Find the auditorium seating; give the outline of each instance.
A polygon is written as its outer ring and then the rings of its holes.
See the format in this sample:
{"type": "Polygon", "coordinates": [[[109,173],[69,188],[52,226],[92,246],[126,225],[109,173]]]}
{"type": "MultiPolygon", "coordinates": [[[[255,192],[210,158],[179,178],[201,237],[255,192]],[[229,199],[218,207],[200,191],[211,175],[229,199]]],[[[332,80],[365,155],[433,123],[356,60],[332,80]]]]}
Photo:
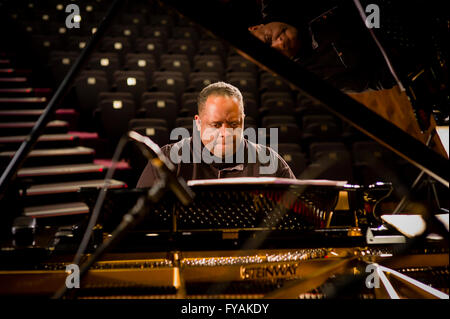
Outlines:
{"type": "Polygon", "coordinates": [[[300,152],[285,152],[281,153],[280,151],[280,154],[289,166],[296,177],[299,178],[301,175],[305,170],[307,166],[307,160],[306,155],[300,152]]]}
{"type": "Polygon", "coordinates": [[[340,138],[341,134],[341,129],[337,120],[333,116],[329,115],[305,115],[302,120],[302,138],[305,143],[317,142],[322,141],[336,141],[340,138]]]}
{"type": "Polygon", "coordinates": [[[99,102],[99,107],[100,115],[99,115],[101,126],[100,132],[104,134],[104,136],[111,139],[116,142],[127,130],[129,121],[135,117],[136,112],[136,108],[135,104],[133,100],[125,99],[105,99],[99,102]]]}
{"type": "Polygon", "coordinates": [[[122,92],[128,92],[132,94],[136,105],[139,105],[142,94],[147,91],[148,85],[144,71],[114,71],[114,83],[117,91],[122,92]]]}
{"type": "Polygon", "coordinates": [[[290,88],[288,84],[277,76],[274,75],[268,72],[262,72],[260,78],[260,87],[261,91],[276,92],[286,92],[290,93],[290,88]]]}
{"type": "Polygon", "coordinates": [[[147,84],[151,84],[153,71],[157,69],[157,64],[154,55],[147,53],[143,53],[139,54],[135,53],[128,53],[125,57],[125,63],[124,68],[130,70],[140,71],[144,72],[147,84]]]}
{"type": "Polygon", "coordinates": [[[157,91],[172,92],[175,94],[177,102],[179,100],[180,96],[184,91],[186,87],[186,81],[183,74],[178,71],[159,71],[154,73],[153,88],[157,91]]]}
{"type": "Polygon", "coordinates": [[[257,76],[258,74],[258,69],[256,65],[240,56],[236,55],[231,55],[227,57],[227,72],[246,72],[252,74],[253,76],[257,76]]]}
{"type": "Polygon", "coordinates": [[[138,37],[135,42],[136,42],[135,48],[137,53],[143,53],[152,54],[154,57],[156,62],[159,63],[160,56],[165,50],[166,45],[165,44],[161,39],[157,38],[147,37],[149,38],[143,37],[138,37]]]}
{"type": "Polygon", "coordinates": [[[397,174],[394,164],[395,163],[393,154],[379,144],[371,141],[361,141],[353,143],[352,150],[356,172],[360,176],[364,183],[369,184],[374,183],[377,181],[391,181],[397,174]]]}
{"type": "Polygon", "coordinates": [[[194,63],[193,68],[194,71],[199,72],[213,72],[218,73],[219,76],[222,77],[224,73],[224,68],[223,61],[221,56],[216,54],[212,55],[213,54],[206,54],[202,55],[195,55],[193,59],[194,63]]]}
{"type": "Polygon", "coordinates": [[[199,42],[198,50],[198,54],[202,54],[206,55],[210,54],[214,55],[218,55],[220,56],[222,60],[224,60],[226,49],[225,51],[226,46],[225,44],[218,40],[214,39],[201,39],[199,42]]]}
{"type": "Polygon", "coordinates": [[[324,178],[338,180],[345,180],[349,182],[354,182],[353,176],[351,154],[345,145],[345,144],[338,142],[315,142],[310,144],[309,151],[311,164],[315,167],[318,175],[316,178],[322,179],[324,178]]]}
{"type": "Polygon", "coordinates": [[[198,92],[206,86],[215,82],[222,80],[218,72],[193,72],[189,74],[189,79],[188,90],[191,91],[198,91],[198,92]]]}
{"type": "Polygon", "coordinates": [[[129,129],[134,130],[140,134],[146,136],[150,137],[153,141],[161,147],[169,143],[169,135],[170,133],[167,127],[166,122],[157,122],[153,120],[141,119],[134,121],[130,121],[129,129]]]}
{"type": "Polygon", "coordinates": [[[93,121],[95,111],[98,107],[97,105],[98,97],[101,92],[107,92],[111,89],[107,79],[104,71],[85,71],[80,74],[74,82],[75,90],[77,98],[78,106],[78,111],[80,112],[80,116],[83,122],[85,122],[85,126],[90,127],[93,121]]]}
{"type": "Polygon", "coordinates": [[[154,118],[159,118],[167,120],[168,129],[174,127],[175,121],[176,116],[178,112],[178,104],[175,99],[167,98],[152,98],[148,99],[144,99],[141,105],[140,111],[143,112],[142,117],[153,119],[154,118]]]}

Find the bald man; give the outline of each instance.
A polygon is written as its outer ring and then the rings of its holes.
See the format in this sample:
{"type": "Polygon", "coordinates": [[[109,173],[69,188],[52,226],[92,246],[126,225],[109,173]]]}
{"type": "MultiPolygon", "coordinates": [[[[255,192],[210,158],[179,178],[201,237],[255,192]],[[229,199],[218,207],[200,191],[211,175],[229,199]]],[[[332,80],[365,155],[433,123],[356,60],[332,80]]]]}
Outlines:
{"type": "MultiPolygon", "coordinates": [[[[198,114],[194,116],[196,131],[194,128],[194,134],[200,134],[197,144],[195,137],[184,138],[179,142],[162,146],[162,152],[175,164],[177,176],[181,176],[186,180],[228,178],[237,177],[275,177],[295,179],[295,176],[288,165],[280,155],[270,147],[255,143],[245,138],[243,133],[245,115],[243,98],[241,93],[235,86],[222,82],[218,82],[205,87],[198,96],[198,114]]],[[[137,184],[138,188],[150,187],[159,178],[157,172],[149,162],[141,175],[137,184]]]]}

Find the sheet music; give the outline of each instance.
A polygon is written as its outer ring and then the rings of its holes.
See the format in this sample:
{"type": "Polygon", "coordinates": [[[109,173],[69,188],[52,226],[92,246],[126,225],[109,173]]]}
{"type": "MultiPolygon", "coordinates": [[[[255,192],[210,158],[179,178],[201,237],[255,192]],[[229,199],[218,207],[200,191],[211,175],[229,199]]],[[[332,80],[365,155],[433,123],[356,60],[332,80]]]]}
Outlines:
{"type": "Polygon", "coordinates": [[[436,129],[438,135],[442,143],[447,154],[447,158],[449,155],[449,126],[437,126],[436,129]]]}
{"type": "Polygon", "coordinates": [[[195,180],[188,180],[188,186],[207,185],[220,185],[245,184],[249,185],[256,184],[273,184],[296,185],[303,185],[326,186],[333,186],[342,187],[347,185],[347,181],[321,180],[302,180],[285,178],[267,177],[240,177],[236,178],[211,179],[195,180]]]}
{"type": "MultiPolygon", "coordinates": [[[[420,235],[425,231],[426,225],[424,220],[421,215],[381,215],[382,220],[391,225],[399,231],[404,235],[410,238],[420,235]]],[[[449,214],[439,214],[435,216],[444,224],[448,232],[449,228],[449,214]]]]}

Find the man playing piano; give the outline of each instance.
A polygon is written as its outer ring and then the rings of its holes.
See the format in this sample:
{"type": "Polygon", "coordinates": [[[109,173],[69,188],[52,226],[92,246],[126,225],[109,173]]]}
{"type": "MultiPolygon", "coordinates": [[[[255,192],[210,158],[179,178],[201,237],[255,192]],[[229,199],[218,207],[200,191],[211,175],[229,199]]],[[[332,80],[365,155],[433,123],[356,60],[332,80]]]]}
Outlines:
{"type": "MultiPolygon", "coordinates": [[[[291,178],[295,180],[295,176],[288,165],[278,153],[270,147],[255,143],[244,137],[244,120],[245,116],[243,98],[241,93],[235,86],[222,82],[217,82],[205,87],[198,96],[198,113],[194,118],[193,137],[185,138],[176,143],[163,146],[161,151],[175,164],[177,176],[181,176],[186,180],[240,177],[257,177],[261,176],[270,177],[291,178]],[[196,139],[196,134],[201,135],[196,139]]],[[[149,161],[137,183],[137,188],[150,187],[158,178],[157,172],[149,161]]]]}

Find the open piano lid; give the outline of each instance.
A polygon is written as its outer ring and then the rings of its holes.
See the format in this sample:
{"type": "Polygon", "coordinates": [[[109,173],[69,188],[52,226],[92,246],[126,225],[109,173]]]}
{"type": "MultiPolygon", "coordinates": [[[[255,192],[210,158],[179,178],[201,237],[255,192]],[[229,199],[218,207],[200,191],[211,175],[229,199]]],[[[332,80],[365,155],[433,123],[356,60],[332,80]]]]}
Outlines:
{"type": "Polygon", "coordinates": [[[333,114],[351,125],[374,140],[395,153],[449,188],[448,169],[448,161],[444,156],[439,154],[411,135],[365,106],[305,69],[297,63],[260,41],[247,31],[248,26],[245,21],[239,21],[239,15],[229,15],[227,11],[227,1],[211,0],[195,0],[191,1],[175,0],[162,0],[163,3],[172,7],[180,13],[220,38],[236,49],[238,53],[267,70],[278,75],[292,85],[304,92],[316,102],[322,105],[333,114]]]}

